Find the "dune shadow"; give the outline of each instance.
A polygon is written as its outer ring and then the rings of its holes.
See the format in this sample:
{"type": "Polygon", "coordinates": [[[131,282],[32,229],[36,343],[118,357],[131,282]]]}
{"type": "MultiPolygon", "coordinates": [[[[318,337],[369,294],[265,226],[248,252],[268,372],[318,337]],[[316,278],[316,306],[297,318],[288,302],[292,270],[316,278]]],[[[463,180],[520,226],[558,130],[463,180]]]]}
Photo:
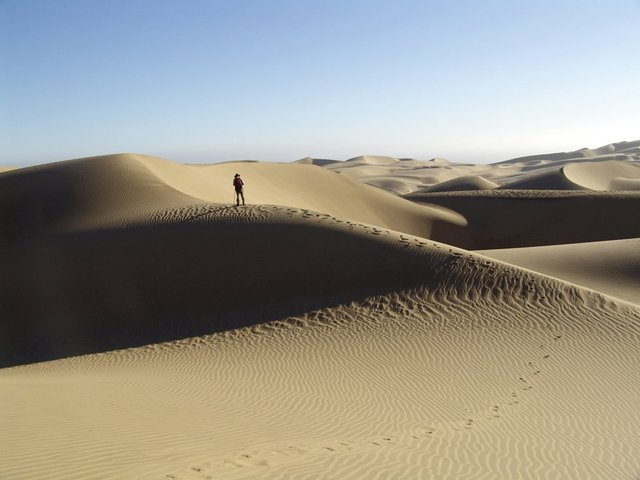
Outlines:
{"type": "Polygon", "coordinates": [[[486,190],[484,191],[409,194],[405,197],[416,202],[442,206],[461,214],[469,223],[465,226],[449,225],[441,222],[434,225],[431,236],[434,240],[471,250],[522,247],[598,241],[640,237],[640,223],[635,220],[640,209],[640,192],[611,192],[512,190],[486,190]]]}
{"type": "Polygon", "coordinates": [[[0,366],[4,367],[78,355],[137,346],[238,328],[294,315],[417,284],[425,275],[424,261],[402,248],[373,235],[354,235],[344,230],[289,224],[204,223],[168,224],[48,236],[7,246],[0,255],[5,274],[0,281],[0,366]]]}

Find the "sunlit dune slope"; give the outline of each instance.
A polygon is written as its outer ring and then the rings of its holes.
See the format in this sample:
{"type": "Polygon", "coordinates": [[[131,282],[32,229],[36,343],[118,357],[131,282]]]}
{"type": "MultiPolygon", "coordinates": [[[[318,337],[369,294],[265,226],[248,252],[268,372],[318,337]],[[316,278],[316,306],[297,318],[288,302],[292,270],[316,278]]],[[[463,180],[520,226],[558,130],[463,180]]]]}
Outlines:
{"type": "Polygon", "coordinates": [[[574,244],[490,250],[477,252],[493,258],[562,279],[634,303],[640,303],[640,238],[574,244]]]}
{"type": "Polygon", "coordinates": [[[182,206],[206,203],[232,204],[235,200],[231,181],[235,172],[241,173],[246,183],[246,198],[249,204],[270,204],[315,210],[342,218],[368,223],[427,237],[434,223],[444,222],[458,224],[464,222],[459,215],[439,209],[422,207],[372,187],[353,181],[312,165],[255,163],[247,162],[220,164],[208,166],[187,166],[144,155],[123,154],[88,158],[33,167],[7,173],[0,177],[0,225],[8,236],[30,235],[36,231],[42,232],[75,229],[119,226],[138,222],[153,211],[182,206]]]}
{"type": "Polygon", "coordinates": [[[544,173],[527,175],[516,181],[502,185],[500,189],[526,189],[549,190],[592,190],[596,191],[635,190],[640,190],[640,166],[626,161],[607,160],[603,161],[586,161],[569,163],[563,166],[546,170],[544,173]]]}
{"type": "Polygon", "coordinates": [[[463,191],[490,190],[497,188],[499,184],[486,179],[481,176],[475,175],[465,175],[451,179],[421,190],[423,192],[463,191]]]}

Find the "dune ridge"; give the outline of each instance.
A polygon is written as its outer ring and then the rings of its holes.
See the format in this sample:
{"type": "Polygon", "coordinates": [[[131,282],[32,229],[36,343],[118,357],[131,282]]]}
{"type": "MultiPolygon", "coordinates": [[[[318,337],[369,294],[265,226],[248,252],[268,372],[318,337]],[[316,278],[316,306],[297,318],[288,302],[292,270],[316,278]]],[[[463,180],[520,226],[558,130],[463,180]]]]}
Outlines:
{"type": "Polygon", "coordinates": [[[289,208],[262,206],[239,208],[216,205],[206,205],[155,212],[145,224],[125,228],[88,230],[48,236],[45,241],[22,242],[3,252],[2,259],[6,276],[0,283],[0,312],[3,342],[0,363],[4,366],[158,342],[219,331],[274,319],[286,315],[415,284],[425,272],[419,255],[408,255],[404,251],[413,241],[381,228],[333,218],[329,215],[289,208]],[[39,268],[23,268],[31,263],[39,268]]]}
{"type": "Polygon", "coordinates": [[[170,343],[0,370],[5,406],[24,412],[20,426],[4,414],[3,422],[13,439],[0,450],[2,473],[11,477],[46,478],[52,474],[73,478],[206,478],[211,475],[227,478],[271,478],[333,474],[343,478],[369,478],[378,474],[407,478],[456,475],[462,478],[521,475],[538,477],[621,478],[638,470],[635,391],[627,386],[637,375],[634,364],[640,321],[640,311],[589,291],[468,253],[443,249],[437,245],[423,246],[432,262],[448,261],[447,274],[433,278],[428,284],[229,332],[170,343]],[[30,415],[34,397],[48,395],[56,409],[49,414],[30,415]],[[146,402],[144,416],[129,408],[132,400],[146,402]],[[151,395],[158,400],[151,406],[144,399],[151,395]],[[113,391],[114,378],[121,387],[113,391]]]}
{"type": "Polygon", "coordinates": [[[461,217],[453,212],[416,205],[369,186],[356,183],[315,166],[235,162],[208,166],[182,165],[154,157],[135,154],[120,154],[87,158],[22,169],[0,176],[0,221],[8,236],[31,235],[30,229],[50,231],[118,226],[140,222],[153,211],[199,203],[233,204],[234,200],[231,181],[235,172],[242,171],[247,182],[246,195],[250,204],[290,206],[318,211],[350,220],[368,223],[427,237],[434,223],[462,223],[461,217]]]}
{"type": "Polygon", "coordinates": [[[500,185],[484,178],[484,177],[477,175],[464,175],[462,176],[453,178],[453,179],[439,183],[433,186],[420,190],[424,192],[461,191],[486,190],[491,190],[496,188],[500,185]]]}

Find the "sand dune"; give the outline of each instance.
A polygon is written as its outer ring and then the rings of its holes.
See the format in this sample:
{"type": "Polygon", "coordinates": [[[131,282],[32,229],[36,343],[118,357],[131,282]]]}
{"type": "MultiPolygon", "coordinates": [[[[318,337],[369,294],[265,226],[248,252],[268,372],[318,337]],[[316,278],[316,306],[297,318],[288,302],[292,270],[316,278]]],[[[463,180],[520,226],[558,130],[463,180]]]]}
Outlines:
{"type": "Polygon", "coordinates": [[[403,254],[404,244],[396,242],[390,247],[383,228],[360,225],[323,214],[282,207],[247,207],[243,209],[217,205],[203,205],[156,212],[145,224],[128,228],[88,230],[48,236],[46,240],[25,242],[6,249],[2,255],[5,277],[0,283],[0,314],[3,339],[0,360],[2,366],[140,345],[235,328],[395,289],[400,285],[412,285],[422,278],[424,267],[416,256],[403,254]]]}
{"type": "Polygon", "coordinates": [[[576,184],[592,190],[640,190],[640,165],[636,165],[624,162],[609,160],[611,161],[598,162],[583,164],[572,164],[564,167],[564,172],[567,178],[576,184]]]}
{"type": "Polygon", "coordinates": [[[464,227],[444,226],[434,229],[430,235],[433,239],[471,250],[506,248],[588,242],[640,237],[640,224],[635,219],[640,208],[640,192],[549,191],[527,190],[485,190],[473,192],[414,193],[406,197],[417,202],[445,207],[462,215],[468,223],[464,227]]]}
{"type": "Polygon", "coordinates": [[[345,166],[363,165],[374,165],[378,166],[394,164],[398,162],[398,158],[384,156],[366,155],[359,156],[346,160],[344,163],[345,166]]]}
{"type": "Polygon", "coordinates": [[[325,166],[333,163],[337,163],[338,161],[339,160],[323,159],[309,157],[305,157],[294,162],[294,163],[307,164],[315,165],[320,166],[325,166]]]}
{"type": "Polygon", "coordinates": [[[563,160],[564,161],[569,160],[591,158],[591,159],[605,155],[610,155],[619,152],[625,153],[633,150],[640,145],[640,140],[635,141],[626,141],[609,144],[596,148],[583,148],[570,152],[560,152],[545,154],[540,154],[510,159],[502,162],[498,162],[498,164],[519,164],[543,162],[563,160]]]}
{"type": "MultiPolygon", "coordinates": [[[[539,477],[626,478],[638,471],[637,399],[637,346],[640,330],[640,311],[585,290],[468,253],[392,233],[384,234],[396,258],[405,255],[419,260],[425,272],[422,285],[239,330],[179,342],[1,370],[3,441],[0,450],[1,473],[8,478],[300,478],[371,478],[377,476],[411,478],[539,477]]],[[[370,235],[358,226],[354,235],[370,235]]]]}
{"type": "Polygon", "coordinates": [[[145,217],[158,210],[205,203],[233,204],[234,198],[231,183],[234,173],[240,171],[246,183],[246,196],[249,204],[290,206],[318,211],[345,219],[373,224],[418,235],[428,236],[433,224],[441,222],[463,223],[459,215],[439,209],[422,207],[382,191],[337,175],[316,166],[260,163],[229,163],[206,166],[187,166],[144,155],[123,154],[88,158],[23,169],[0,176],[0,220],[4,229],[17,234],[30,235],[30,229],[50,229],[55,230],[112,227],[144,221],[145,217]]]}
{"type": "Polygon", "coordinates": [[[636,141],[587,150],[485,166],[369,156],[338,162],[304,159],[292,165],[249,162],[188,166],[142,155],[110,155],[34,167],[0,174],[0,365],[0,389],[0,478],[16,479],[399,478],[634,478],[640,471],[638,348],[640,338],[639,227],[640,192],[592,192],[635,184],[636,141]],[[423,192],[438,183],[443,188],[505,184],[552,174],[579,187],[576,191],[497,190],[423,192]],[[237,170],[246,179],[248,206],[232,206],[231,177],[237,170]],[[471,252],[453,246],[493,249],[471,252]]]}
{"type": "Polygon", "coordinates": [[[426,235],[440,221],[463,223],[460,216],[440,208],[427,208],[312,166],[250,163],[189,167],[151,157],[136,155],[115,155],[51,164],[4,175],[0,180],[0,218],[3,228],[1,259],[6,274],[0,282],[0,315],[6,343],[0,356],[2,365],[29,362],[149,343],[219,331],[288,314],[397,287],[416,268],[383,252],[373,239],[388,227],[426,235]],[[233,199],[229,181],[238,169],[246,175],[248,201],[268,204],[240,208],[215,202],[233,199]],[[346,233],[363,222],[376,225],[361,243],[346,233]],[[270,291],[254,287],[266,279],[279,289],[270,291]],[[368,259],[379,256],[380,260],[369,265],[368,259]],[[404,268],[402,276],[391,273],[404,268]],[[321,214],[303,207],[315,207],[321,214]],[[90,325],[82,319],[92,317],[90,325]]]}
{"type": "Polygon", "coordinates": [[[499,188],[509,189],[558,190],[638,190],[640,163],[640,141],[611,144],[597,148],[522,157],[487,165],[477,164],[463,164],[437,158],[426,161],[388,157],[363,156],[345,161],[334,161],[322,163],[324,167],[340,174],[400,195],[418,192],[471,190],[499,188]]]}
{"type": "Polygon", "coordinates": [[[563,167],[559,167],[544,172],[531,175],[522,176],[517,180],[503,185],[497,188],[508,190],[553,190],[557,191],[570,190],[587,190],[582,185],[575,183],[568,178],[564,172],[563,167]]]}
{"type": "Polygon", "coordinates": [[[427,192],[459,191],[490,190],[497,188],[498,184],[477,175],[464,175],[435,185],[422,190],[422,191],[427,192]]]}
{"type": "Polygon", "coordinates": [[[624,240],[522,248],[486,250],[478,252],[493,258],[575,283],[633,303],[640,304],[640,238],[624,240]]]}
{"type": "Polygon", "coordinates": [[[590,161],[586,162],[572,163],[536,175],[526,176],[519,180],[504,185],[499,188],[506,189],[562,190],[591,190],[600,191],[623,190],[637,190],[640,185],[640,166],[626,161],[614,160],[602,160],[597,162],[590,161]]]}
{"type": "Polygon", "coordinates": [[[325,168],[346,177],[401,195],[417,191],[427,186],[434,185],[457,177],[465,172],[472,171],[476,166],[460,164],[454,164],[446,159],[438,158],[433,158],[427,161],[422,161],[409,158],[401,158],[370,156],[361,156],[344,161],[338,161],[324,165],[325,168]]]}

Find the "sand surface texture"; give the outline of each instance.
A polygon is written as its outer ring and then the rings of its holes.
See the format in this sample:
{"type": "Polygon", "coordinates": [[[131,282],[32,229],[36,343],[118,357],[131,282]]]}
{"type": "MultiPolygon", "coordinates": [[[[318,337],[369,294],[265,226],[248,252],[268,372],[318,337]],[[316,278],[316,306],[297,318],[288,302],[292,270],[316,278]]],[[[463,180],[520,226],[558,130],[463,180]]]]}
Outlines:
{"type": "Polygon", "coordinates": [[[637,142],[624,142],[597,149],[532,157],[477,167],[440,160],[425,162],[366,156],[344,162],[310,159],[287,165],[252,162],[186,166],[138,154],[95,157],[0,173],[0,364],[0,479],[193,479],[550,478],[636,478],[640,473],[640,410],[639,235],[637,231],[637,142]],[[568,181],[564,190],[501,189],[506,185],[549,174],[568,181]],[[233,206],[232,177],[238,171],[245,178],[248,206],[233,206]],[[600,208],[611,213],[594,224],[589,215],[600,208]],[[531,244],[527,216],[539,232],[531,244]]]}

